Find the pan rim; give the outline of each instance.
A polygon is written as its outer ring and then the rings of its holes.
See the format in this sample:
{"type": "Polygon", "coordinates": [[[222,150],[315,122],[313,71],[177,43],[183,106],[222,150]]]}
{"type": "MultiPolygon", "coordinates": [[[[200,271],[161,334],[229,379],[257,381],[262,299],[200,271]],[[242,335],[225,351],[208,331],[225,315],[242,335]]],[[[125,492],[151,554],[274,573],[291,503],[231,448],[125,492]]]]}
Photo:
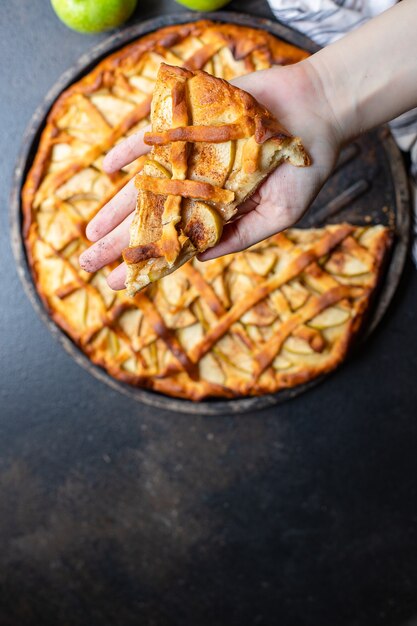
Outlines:
{"type": "MultiPolygon", "coordinates": [[[[58,96],[72,84],[90,71],[101,59],[138,38],[165,26],[197,21],[202,19],[230,23],[262,29],[310,52],[316,52],[320,47],[304,36],[279,22],[242,13],[226,12],[203,13],[183,12],[154,18],[141,22],[110,36],[82,55],[74,65],[63,73],[49,90],[32,116],[23,137],[14,172],[9,211],[12,249],[21,283],[34,309],[54,337],[69,355],[85,370],[114,390],[137,401],[156,408],[181,413],[205,415],[240,414],[256,411],[282,403],[308,390],[328,377],[332,372],[325,374],[303,384],[271,394],[225,400],[210,399],[197,402],[165,395],[146,388],[134,387],[114,378],[105,370],[91,360],[50,316],[36,288],[28,261],[22,233],[21,191],[48,114],[58,96]]],[[[397,288],[405,263],[410,237],[410,206],[407,176],[400,152],[387,128],[382,126],[379,133],[395,184],[394,189],[396,208],[396,241],[383,279],[384,283],[359,342],[363,343],[376,328],[388,309],[397,288]]]]}

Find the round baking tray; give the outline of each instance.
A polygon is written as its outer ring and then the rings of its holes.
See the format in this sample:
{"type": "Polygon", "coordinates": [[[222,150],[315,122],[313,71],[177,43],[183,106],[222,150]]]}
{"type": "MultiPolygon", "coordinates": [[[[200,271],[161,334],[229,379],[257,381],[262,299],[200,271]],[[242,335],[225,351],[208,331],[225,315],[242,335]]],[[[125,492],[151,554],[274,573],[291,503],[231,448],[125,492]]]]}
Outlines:
{"type": "MultiPolygon", "coordinates": [[[[101,368],[95,365],[51,319],[37,293],[29,267],[22,235],[21,190],[27,173],[32,163],[49,110],[63,90],[89,72],[104,57],[141,36],[166,26],[204,19],[243,25],[263,29],[312,53],[318,50],[318,46],[303,35],[277,22],[248,15],[229,12],[205,13],[189,13],[166,15],[140,23],[113,35],[81,57],[75,65],[63,74],[50,90],[34,114],[23,138],[22,146],[16,165],[11,195],[10,211],[12,246],[20,278],[32,304],[53,335],[76,362],[95,377],[112,388],[141,402],[159,408],[193,414],[235,414],[259,410],[297,396],[324,379],[326,375],[299,386],[268,395],[227,400],[209,400],[196,403],[185,400],[172,398],[146,389],[133,387],[114,379],[101,368]]],[[[318,226],[324,223],[347,221],[357,224],[381,223],[391,227],[395,235],[394,245],[387,263],[384,278],[361,336],[361,342],[377,327],[393,297],[401,277],[409,242],[410,217],[407,179],[401,155],[388,130],[384,127],[366,135],[342,151],[338,166],[307,214],[300,222],[300,226],[318,226]]]]}

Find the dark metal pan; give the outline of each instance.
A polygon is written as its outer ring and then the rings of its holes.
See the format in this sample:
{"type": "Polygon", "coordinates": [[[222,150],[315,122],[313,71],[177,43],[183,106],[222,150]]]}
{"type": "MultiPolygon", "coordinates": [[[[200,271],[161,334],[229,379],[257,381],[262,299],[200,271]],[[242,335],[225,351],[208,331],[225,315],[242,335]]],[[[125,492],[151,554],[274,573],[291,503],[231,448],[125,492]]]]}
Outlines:
{"type": "MultiPolygon", "coordinates": [[[[31,276],[21,232],[22,223],[20,198],[22,185],[33,160],[48,112],[56,99],[64,89],[87,73],[104,57],[137,38],[165,26],[203,19],[239,24],[263,29],[293,44],[312,52],[318,51],[318,46],[302,35],[279,23],[243,14],[227,12],[198,14],[193,12],[162,16],[140,23],[113,35],[86,54],[56,82],[34,114],[26,131],[16,166],[11,196],[10,210],[12,245],[20,279],[35,309],[53,335],[78,364],[94,376],[114,389],[139,401],[159,408],[194,414],[236,414],[260,409],[283,402],[304,392],[324,378],[319,378],[294,388],[259,397],[217,401],[213,400],[196,403],[172,398],[144,389],[132,387],[116,380],[90,361],[63,331],[50,318],[39,298],[31,276]]],[[[384,127],[365,135],[343,151],[336,169],[307,214],[300,222],[300,226],[317,226],[327,223],[346,221],[356,224],[382,223],[391,227],[395,234],[395,243],[386,268],[385,276],[360,341],[363,342],[376,327],[385,313],[396,291],[404,265],[409,242],[410,212],[407,179],[401,155],[388,130],[384,127]]]]}

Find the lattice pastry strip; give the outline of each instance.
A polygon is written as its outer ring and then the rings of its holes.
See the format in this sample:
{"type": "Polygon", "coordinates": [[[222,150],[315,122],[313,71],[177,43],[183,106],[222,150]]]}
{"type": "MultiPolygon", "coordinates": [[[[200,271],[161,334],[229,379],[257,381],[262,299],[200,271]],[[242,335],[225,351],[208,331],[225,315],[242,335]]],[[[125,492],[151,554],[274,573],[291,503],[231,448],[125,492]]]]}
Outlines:
{"type": "MultiPolygon", "coordinates": [[[[181,381],[185,389],[193,388],[196,399],[207,394],[208,390],[219,395],[219,384],[225,385],[220,395],[230,395],[231,391],[245,395],[288,386],[308,379],[332,368],[342,359],[361,323],[379,276],[385,252],[390,240],[390,233],[385,227],[357,228],[347,224],[311,231],[315,239],[306,244],[302,242],[305,231],[289,230],[290,235],[300,239],[299,245],[284,236],[264,242],[264,248],[275,244],[279,256],[286,256],[285,270],[274,273],[274,267],[250,296],[237,301],[227,310],[217,304],[210,285],[198,285],[199,298],[216,311],[217,323],[211,322],[201,339],[190,348],[183,344],[188,366],[183,368],[180,361],[177,367],[170,370],[171,376],[176,372],[174,385],[177,393],[181,381]],[[227,354],[223,354],[224,338],[232,339],[236,332],[235,324],[244,318],[245,312],[253,309],[257,302],[265,302],[278,307],[279,315],[268,338],[259,337],[256,343],[247,340],[250,325],[242,324],[243,333],[237,341],[233,341],[233,367],[227,354]],[[346,242],[351,252],[354,248],[358,258],[367,259],[367,266],[355,268],[361,274],[353,275],[345,274],[341,265],[341,276],[331,274],[324,269],[334,258],[339,259],[346,242]],[[308,294],[302,306],[295,302],[292,307],[284,295],[286,287],[296,280],[308,294]],[[196,382],[191,377],[196,374],[189,363],[199,366],[199,376],[196,382]],[[360,243],[361,236],[367,237],[367,247],[360,243]],[[236,378],[236,372],[242,368],[242,376],[236,378]]],[[[199,263],[179,269],[178,274],[185,274],[195,286],[205,282],[197,268],[199,263]]],[[[169,385],[168,378],[153,381],[153,387],[164,391],[169,385]]],[[[203,265],[216,265],[216,260],[203,265]]],[[[158,284],[163,288],[164,278],[158,284]]],[[[348,273],[352,266],[345,266],[348,273]]]]}

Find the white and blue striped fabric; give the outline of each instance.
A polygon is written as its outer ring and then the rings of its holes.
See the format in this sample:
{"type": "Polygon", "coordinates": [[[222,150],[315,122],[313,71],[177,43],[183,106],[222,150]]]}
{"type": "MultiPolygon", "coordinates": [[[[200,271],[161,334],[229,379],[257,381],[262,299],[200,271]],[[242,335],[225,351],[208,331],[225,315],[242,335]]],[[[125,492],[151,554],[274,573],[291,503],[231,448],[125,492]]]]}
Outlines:
{"type": "MultiPolygon", "coordinates": [[[[268,0],[270,7],[278,20],[301,32],[323,47],[340,38],[348,32],[360,26],[373,17],[386,10],[395,4],[395,0],[268,0]]],[[[396,141],[401,150],[410,153],[411,160],[410,179],[410,186],[412,198],[414,205],[414,234],[413,257],[417,266],[417,107],[390,122],[391,130],[396,141]]]]}

